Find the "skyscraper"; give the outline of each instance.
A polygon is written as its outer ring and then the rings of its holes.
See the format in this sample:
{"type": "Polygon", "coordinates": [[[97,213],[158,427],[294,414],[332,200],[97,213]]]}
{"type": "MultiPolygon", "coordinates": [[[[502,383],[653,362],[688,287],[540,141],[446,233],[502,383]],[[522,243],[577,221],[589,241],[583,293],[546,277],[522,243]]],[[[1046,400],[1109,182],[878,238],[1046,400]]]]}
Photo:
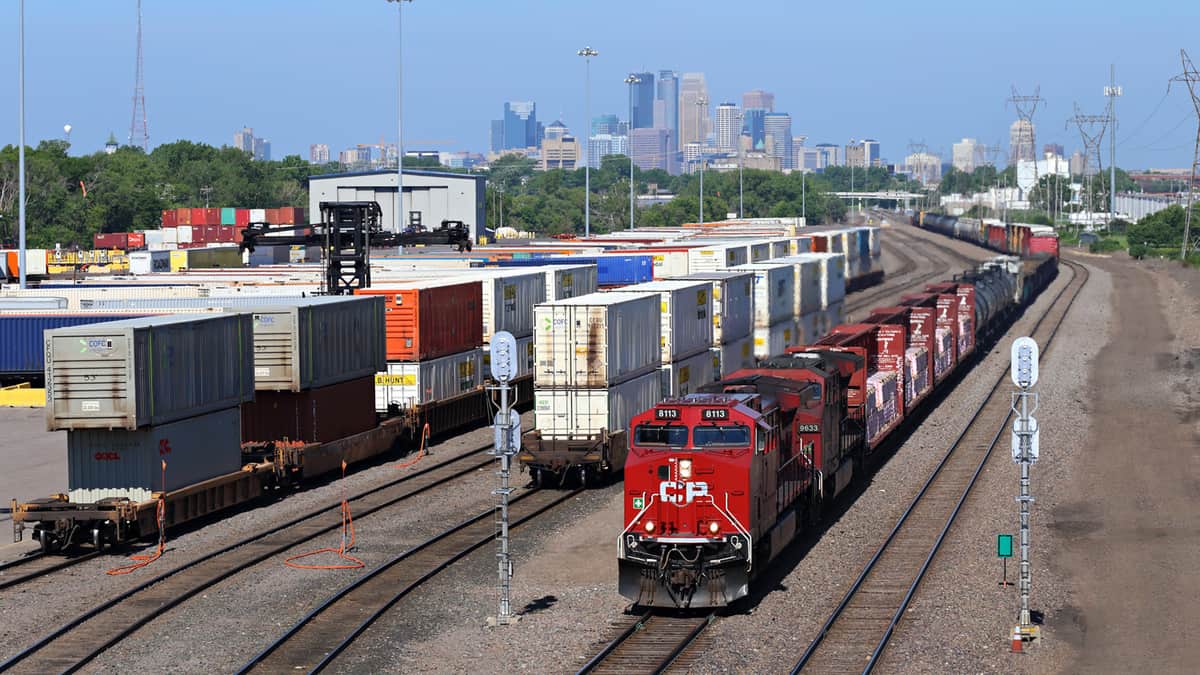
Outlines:
{"type": "Polygon", "coordinates": [[[665,129],[643,128],[630,130],[630,152],[633,163],[643,170],[660,169],[674,174],[677,170],[674,160],[675,154],[670,148],[669,131],[665,129]]]}
{"type": "Polygon", "coordinates": [[[1019,119],[1010,126],[1010,163],[1014,164],[1023,160],[1031,161],[1035,159],[1034,142],[1035,126],[1030,122],[1019,119]]]}
{"type": "Polygon", "coordinates": [[[856,142],[845,146],[845,165],[857,168],[865,168],[867,165],[865,148],[862,142],[856,142]]]}
{"type": "Polygon", "coordinates": [[[679,83],[679,131],[680,135],[679,146],[684,147],[689,143],[697,143],[704,144],[711,128],[706,81],[703,73],[684,73],[679,83]],[[697,104],[704,101],[703,105],[697,104]]]}
{"type": "Polygon", "coordinates": [[[865,162],[865,166],[870,167],[878,167],[882,166],[882,162],[880,144],[877,140],[871,139],[865,139],[861,142],[864,149],[865,162]]]}
{"type": "Polygon", "coordinates": [[[589,139],[588,148],[588,164],[593,167],[599,167],[603,157],[614,155],[627,155],[627,136],[604,133],[594,135],[589,139]]]}
{"type": "Polygon", "coordinates": [[[254,137],[253,128],[245,127],[239,131],[235,132],[233,146],[237,149],[252,155],[254,154],[254,137]]]}
{"type": "Polygon", "coordinates": [[[765,146],[768,154],[779,159],[781,168],[786,169],[793,168],[793,141],[791,127],[791,116],[787,113],[778,113],[772,112],[764,114],[764,124],[765,146]]]}
{"type": "Polygon", "coordinates": [[[760,89],[756,89],[743,94],[743,109],[747,110],[752,109],[761,109],[767,112],[774,112],[774,94],[760,89]]]}
{"type": "Polygon", "coordinates": [[[725,102],[718,106],[716,112],[716,144],[719,150],[726,152],[735,152],[738,148],[738,140],[742,127],[739,108],[733,102],[725,102]]]}
{"type": "Polygon", "coordinates": [[[952,164],[957,170],[969,173],[974,171],[978,166],[982,165],[982,147],[976,139],[968,138],[964,138],[958,143],[953,144],[952,149],[952,164]]]}
{"type": "Polygon", "coordinates": [[[630,123],[632,128],[652,128],[654,124],[653,110],[655,97],[655,77],[652,72],[632,73],[640,81],[631,85],[629,94],[631,99],[632,113],[630,123]]]}
{"type": "Polygon", "coordinates": [[[540,145],[540,166],[541,170],[556,169],[575,170],[581,158],[581,149],[580,144],[561,121],[555,121],[545,128],[545,136],[540,145]]]}
{"type": "Polygon", "coordinates": [[[328,144],[312,144],[310,147],[310,163],[317,164],[322,164],[330,162],[330,152],[328,144]]]}
{"type": "Polygon", "coordinates": [[[491,120],[490,127],[489,148],[492,153],[497,153],[505,149],[504,138],[504,119],[491,120]]]}
{"type": "Polygon", "coordinates": [[[839,165],[839,146],[827,143],[822,143],[815,146],[817,153],[817,164],[816,169],[823,169],[829,166],[835,166],[839,165]]]}
{"type": "Polygon", "coordinates": [[[536,104],[532,101],[509,101],[504,104],[504,149],[514,149],[536,147],[539,143],[538,125],[536,117],[536,104]]]}
{"type": "Polygon", "coordinates": [[[656,120],[655,126],[669,130],[671,150],[675,152],[679,151],[679,82],[676,72],[668,70],[660,70],[658,76],[656,99],[662,102],[663,117],[661,121],[656,120]]]}
{"type": "Polygon", "coordinates": [[[256,137],[253,140],[253,159],[261,161],[271,161],[271,144],[269,140],[256,137]]]}
{"type": "Polygon", "coordinates": [[[749,108],[744,110],[743,133],[751,137],[751,147],[755,149],[760,149],[764,147],[765,139],[764,118],[767,112],[764,108],[749,108]]]}
{"type": "Polygon", "coordinates": [[[603,114],[592,118],[591,126],[593,135],[607,134],[614,135],[621,133],[621,125],[618,116],[614,114],[603,114]]]}

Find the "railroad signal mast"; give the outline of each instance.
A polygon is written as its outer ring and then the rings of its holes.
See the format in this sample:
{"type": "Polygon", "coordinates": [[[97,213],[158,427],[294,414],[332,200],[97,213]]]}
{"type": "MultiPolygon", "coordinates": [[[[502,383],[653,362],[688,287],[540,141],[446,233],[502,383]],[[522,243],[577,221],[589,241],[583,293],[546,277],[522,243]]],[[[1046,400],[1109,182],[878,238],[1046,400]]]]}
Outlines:
{"type": "Polygon", "coordinates": [[[512,457],[519,451],[520,429],[520,415],[509,407],[509,382],[517,373],[517,346],[515,338],[508,331],[499,331],[491,338],[489,350],[491,375],[500,385],[489,388],[500,392],[500,409],[495,416],[494,425],[495,442],[492,454],[500,459],[500,487],[492,492],[500,498],[497,506],[498,574],[500,597],[498,615],[487,622],[494,626],[507,625],[518,622],[521,617],[512,612],[510,599],[513,570],[509,542],[509,496],[513,490],[510,485],[512,457]]]}
{"type": "Polygon", "coordinates": [[[1030,490],[1030,469],[1039,457],[1039,425],[1033,414],[1038,408],[1038,394],[1030,390],[1038,381],[1038,369],[1039,349],[1037,344],[1031,337],[1019,337],[1011,346],[1011,379],[1020,390],[1012,393],[1012,410],[1015,415],[1012,434],[1012,460],[1020,466],[1020,490],[1017,500],[1020,512],[1019,545],[1020,549],[1019,574],[1020,609],[1017,625],[1012,629],[1011,644],[1013,652],[1020,652],[1024,642],[1040,640],[1040,627],[1033,624],[1029,603],[1031,584],[1030,544],[1029,531],[1030,506],[1033,500],[1030,490]]]}

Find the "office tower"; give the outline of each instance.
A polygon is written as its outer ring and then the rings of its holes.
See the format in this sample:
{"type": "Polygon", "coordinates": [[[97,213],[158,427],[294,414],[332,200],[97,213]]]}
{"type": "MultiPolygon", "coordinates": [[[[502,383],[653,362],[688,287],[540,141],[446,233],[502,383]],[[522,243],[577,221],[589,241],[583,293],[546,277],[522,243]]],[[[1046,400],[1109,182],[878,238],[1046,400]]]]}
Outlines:
{"type": "Polygon", "coordinates": [[[751,147],[755,149],[763,149],[765,142],[765,134],[764,121],[767,110],[760,108],[744,109],[744,118],[742,128],[742,133],[750,137],[751,147]]]}
{"type": "Polygon", "coordinates": [[[556,169],[574,170],[578,166],[581,155],[581,145],[569,132],[568,128],[560,121],[556,121],[545,128],[545,135],[540,144],[540,166],[541,170],[556,169]]]}
{"type": "Polygon", "coordinates": [[[679,84],[679,101],[680,135],[679,144],[681,148],[690,143],[704,144],[711,129],[707,87],[703,73],[684,73],[679,84]]]}
{"type": "Polygon", "coordinates": [[[778,113],[772,112],[764,114],[764,123],[765,149],[770,156],[778,158],[782,169],[791,169],[793,162],[793,141],[791,129],[791,116],[787,113],[778,113]]]}
{"type": "Polygon", "coordinates": [[[735,152],[738,148],[738,140],[741,133],[742,122],[740,118],[740,110],[734,103],[726,102],[719,105],[716,112],[716,140],[717,148],[724,152],[735,152]]]}
{"type": "Polygon", "coordinates": [[[655,98],[655,77],[653,73],[644,72],[631,74],[639,80],[636,84],[631,84],[629,94],[631,99],[632,113],[630,121],[632,128],[652,128],[654,124],[653,110],[655,98]]]}
{"type": "Polygon", "coordinates": [[[878,167],[882,166],[882,161],[880,147],[880,143],[872,139],[863,139],[862,144],[864,149],[865,161],[867,167],[878,167]]]}
{"type": "Polygon", "coordinates": [[[1019,119],[1010,126],[1010,160],[1014,165],[1017,161],[1026,160],[1031,161],[1035,159],[1034,154],[1034,141],[1035,127],[1031,122],[1019,119]]]}
{"type": "Polygon", "coordinates": [[[620,120],[616,114],[603,114],[593,118],[591,125],[593,135],[607,134],[612,135],[617,135],[622,133],[620,120]]]}
{"type": "Polygon", "coordinates": [[[600,167],[602,158],[612,155],[624,155],[628,153],[627,144],[628,136],[604,133],[591,136],[588,145],[588,162],[591,167],[600,167]]]}
{"type": "Polygon", "coordinates": [[[504,144],[504,149],[519,149],[537,147],[539,140],[539,129],[536,117],[536,104],[532,101],[509,101],[504,104],[504,116],[503,120],[504,144]]]}
{"type": "Polygon", "coordinates": [[[253,128],[245,127],[234,134],[234,139],[233,146],[237,149],[252,155],[254,154],[254,139],[253,128]]]}
{"type": "Polygon", "coordinates": [[[505,149],[504,140],[504,119],[491,120],[490,124],[489,141],[489,150],[493,153],[497,153],[505,149]]]}
{"type": "Polygon", "coordinates": [[[952,145],[952,164],[957,170],[969,173],[973,171],[982,164],[982,146],[976,139],[968,138],[964,138],[959,142],[952,145]]]}
{"type": "Polygon", "coordinates": [[[1061,157],[1065,157],[1065,150],[1063,145],[1056,143],[1048,143],[1043,146],[1043,157],[1048,156],[1061,157]]]}
{"type": "Polygon", "coordinates": [[[823,143],[815,146],[817,153],[817,165],[815,168],[820,170],[830,166],[839,166],[839,146],[827,143],[823,143]]]}
{"type": "Polygon", "coordinates": [[[271,157],[271,145],[269,140],[255,137],[253,143],[253,156],[255,160],[264,161],[270,161],[271,157]]]}
{"type": "Polygon", "coordinates": [[[310,163],[317,164],[322,164],[330,162],[330,152],[328,144],[312,144],[310,147],[310,163]]]}
{"type": "Polygon", "coordinates": [[[656,118],[655,126],[669,130],[671,150],[676,153],[679,149],[679,81],[676,73],[669,70],[660,70],[658,76],[656,99],[662,103],[663,113],[661,122],[656,118]]]}
{"type": "Polygon", "coordinates": [[[761,109],[767,112],[774,112],[774,94],[760,89],[756,89],[743,94],[743,109],[747,110],[752,109],[761,109]]]}
{"type": "Polygon", "coordinates": [[[670,147],[669,130],[652,128],[639,128],[631,130],[629,142],[631,159],[641,170],[660,169],[673,174],[678,171],[674,161],[675,154],[670,147]]]}
{"type": "Polygon", "coordinates": [[[857,168],[865,168],[867,165],[865,157],[865,150],[864,145],[860,142],[845,145],[845,165],[857,168]]]}

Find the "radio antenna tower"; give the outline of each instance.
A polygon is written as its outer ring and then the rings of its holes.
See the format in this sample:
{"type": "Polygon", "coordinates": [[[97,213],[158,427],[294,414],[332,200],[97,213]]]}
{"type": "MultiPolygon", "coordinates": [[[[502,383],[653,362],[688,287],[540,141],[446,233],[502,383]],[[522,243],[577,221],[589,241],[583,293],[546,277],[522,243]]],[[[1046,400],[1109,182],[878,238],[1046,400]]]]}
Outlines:
{"type": "Polygon", "coordinates": [[[148,126],[144,96],[143,57],[142,22],[142,5],[141,0],[137,0],[137,36],[135,86],[133,98],[132,115],[129,137],[129,144],[141,146],[144,151],[148,152],[148,126]]]}
{"type": "Polygon", "coordinates": [[[1185,50],[1180,49],[1183,72],[1170,80],[1168,84],[1168,94],[1170,90],[1170,84],[1176,82],[1183,82],[1187,87],[1197,114],[1197,133],[1190,178],[1188,186],[1188,196],[1186,204],[1184,234],[1181,249],[1181,255],[1185,260],[1188,252],[1195,182],[1200,162],[1200,94],[1197,89],[1200,84],[1200,73],[1193,64],[1185,50]]]}
{"type": "Polygon", "coordinates": [[[1088,174],[1093,158],[1095,159],[1096,177],[1102,176],[1101,148],[1104,134],[1110,119],[1109,114],[1099,115],[1088,115],[1081,113],[1077,104],[1074,105],[1075,115],[1067,120],[1066,127],[1075,124],[1078,129],[1085,148],[1084,157],[1083,181],[1087,188],[1087,209],[1090,214],[1094,214],[1096,205],[1096,179],[1088,180],[1088,174]]]}
{"type": "MultiPolygon", "coordinates": [[[[1033,163],[1034,186],[1038,185],[1037,156],[1035,134],[1035,129],[1033,125],[1033,118],[1038,105],[1045,101],[1040,96],[1040,85],[1035,88],[1033,95],[1020,95],[1014,84],[1011,96],[1008,100],[1015,108],[1020,120],[1026,123],[1029,133],[1030,158],[1033,163]]],[[[1019,189],[1019,168],[1018,164],[1020,153],[1014,148],[1010,150],[1012,157],[1012,163],[1018,174],[1017,186],[1019,189]]]]}

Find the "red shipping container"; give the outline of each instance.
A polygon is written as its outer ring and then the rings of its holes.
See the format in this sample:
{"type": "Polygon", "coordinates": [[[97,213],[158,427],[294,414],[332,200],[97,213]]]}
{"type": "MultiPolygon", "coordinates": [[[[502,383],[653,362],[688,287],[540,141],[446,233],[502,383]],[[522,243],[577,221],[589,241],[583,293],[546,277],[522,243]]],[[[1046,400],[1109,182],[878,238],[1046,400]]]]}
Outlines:
{"type": "Polygon", "coordinates": [[[221,208],[204,208],[205,216],[205,225],[221,225],[221,208]]]}
{"type": "Polygon", "coordinates": [[[97,249],[117,249],[124,250],[128,247],[127,237],[127,233],[98,233],[94,235],[94,247],[97,249]]]}
{"type": "Polygon", "coordinates": [[[220,225],[210,225],[206,224],[203,228],[203,241],[206,243],[214,243],[220,241],[220,225]]]}
{"type": "Polygon", "coordinates": [[[185,225],[183,226],[193,225],[191,215],[193,211],[189,208],[178,208],[176,211],[176,221],[177,225],[185,225]]]}
{"type": "Polygon", "coordinates": [[[206,219],[206,210],[202,208],[192,208],[191,210],[190,223],[194,226],[207,224],[206,219]]]}
{"type": "Polygon", "coordinates": [[[239,229],[248,226],[250,219],[250,209],[235,209],[235,224],[239,229]]]}
{"type": "Polygon", "coordinates": [[[165,228],[170,227],[177,227],[177,215],[175,210],[168,210],[162,210],[161,226],[165,228]]]}
{"type": "Polygon", "coordinates": [[[386,298],[385,327],[387,339],[387,359],[393,361],[416,361],[444,356],[473,349],[482,344],[482,285],[477,282],[456,283],[444,280],[426,281],[390,282],[391,288],[374,287],[355,291],[358,295],[382,295],[386,298]]]}
{"type": "Polygon", "coordinates": [[[281,224],[280,217],[279,209],[275,208],[267,209],[266,208],[265,213],[266,219],[268,224],[281,224]]]}
{"type": "Polygon", "coordinates": [[[306,222],[305,217],[305,209],[300,207],[282,207],[277,209],[279,224],[303,224],[306,222]]]}
{"type": "Polygon", "coordinates": [[[333,441],[372,429],[376,424],[374,404],[374,375],[345,382],[297,392],[256,391],[254,401],[242,405],[242,442],[287,440],[309,442],[324,442],[333,441]]]}
{"type": "Polygon", "coordinates": [[[127,239],[128,247],[131,249],[139,249],[145,247],[145,235],[141,232],[132,232],[128,234],[127,239]]]}
{"type": "Polygon", "coordinates": [[[235,230],[238,229],[234,226],[219,226],[218,235],[218,241],[223,242],[231,242],[235,241],[234,236],[235,230]]]}

